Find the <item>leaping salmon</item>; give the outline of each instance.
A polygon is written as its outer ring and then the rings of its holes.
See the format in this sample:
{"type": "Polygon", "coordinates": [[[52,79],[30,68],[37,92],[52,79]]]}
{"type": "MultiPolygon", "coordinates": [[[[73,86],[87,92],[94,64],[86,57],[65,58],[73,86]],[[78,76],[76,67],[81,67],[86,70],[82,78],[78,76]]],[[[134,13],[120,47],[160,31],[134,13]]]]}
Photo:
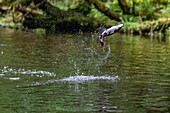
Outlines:
{"type": "Polygon", "coordinates": [[[110,28],[106,30],[101,34],[100,38],[100,42],[102,46],[103,50],[104,48],[105,42],[103,40],[104,37],[111,35],[115,33],[120,30],[123,26],[123,24],[119,24],[121,25],[113,26],[110,28]]]}

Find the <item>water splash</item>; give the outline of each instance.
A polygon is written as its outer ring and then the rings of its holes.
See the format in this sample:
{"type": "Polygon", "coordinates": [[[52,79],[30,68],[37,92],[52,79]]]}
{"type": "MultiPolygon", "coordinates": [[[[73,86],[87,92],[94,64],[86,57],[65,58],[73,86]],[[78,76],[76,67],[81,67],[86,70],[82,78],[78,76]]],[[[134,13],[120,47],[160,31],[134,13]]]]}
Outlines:
{"type": "MultiPolygon", "coordinates": [[[[37,77],[39,78],[44,76],[49,77],[49,76],[52,77],[58,76],[56,74],[52,72],[44,71],[38,70],[40,71],[33,70],[17,69],[11,68],[7,66],[6,66],[0,69],[0,76],[4,78],[5,79],[14,80],[18,80],[22,79],[22,76],[19,75],[22,74],[20,75],[32,76],[37,77]],[[13,75],[11,76],[8,75],[13,75]]],[[[97,80],[107,80],[112,82],[116,82],[114,81],[121,79],[117,76],[113,76],[115,77],[109,76],[95,76],[89,75],[91,76],[87,76],[79,75],[78,72],[75,76],[71,76],[66,78],[51,80],[50,80],[43,82],[36,82],[30,85],[25,85],[28,86],[33,86],[44,85],[57,82],[69,82],[80,83],[92,81],[97,80]]],[[[19,87],[18,85],[17,87],[19,87]]]]}
{"type": "Polygon", "coordinates": [[[94,80],[101,80],[99,79],[108,80],[112,80],[113,81],[118,78],[118,76],[114,77],[106,76],[82,76],[76,75],[78,76],[73,76],[66,78],[58,80],[64,82],[64,81],[73,82],[79,82],[77,83],[81,82],[80,83],[82,82],[94,80]]]}
{"type": "Polygon", "coordinates": [[[17,77],[15,78],[7,78],[10,80],[19,80],[21,78],[17,77]]]}
{"type": "Polygon", "coordinates": [[[55,80],[48,80],[48,81],[44,83],[36,82],[35,84],[29,85],[27,86],[31,86],[44,85],[51,83],[58,82],[69,82],[80,83],[92,81],[97,80],[108,80],[112,82],[116,82],[114,81],[121,79],[117,76],[113,77],[107,76],[83,76],[75,75],[77,76],[73,76],[61,79],[55,80]]]}
{"type": "Polygon", "coordinates": [[[33,76],[34,75],[38,77],[49,76],[53,76],[54,77],[57,75],[52,72],[44,71],[40,70],[36,71],[38,70],[29,70],[18,68],[20,69],[11,68],[7,66],[4,66],[4,67],[0,69],[0,76],[3,76],[13,74],[15,75],[20,74],[25,75],[29,75],[33,76]]]}
{"type": "Polygon", "coordinates": [[[8,46],[5,44],[0,44],[0,46],[8,46]]]}
{"type": "Polygon", "coordinates": [[[6,74],[0,74],[0,76],[4,76],[6,74]]]}

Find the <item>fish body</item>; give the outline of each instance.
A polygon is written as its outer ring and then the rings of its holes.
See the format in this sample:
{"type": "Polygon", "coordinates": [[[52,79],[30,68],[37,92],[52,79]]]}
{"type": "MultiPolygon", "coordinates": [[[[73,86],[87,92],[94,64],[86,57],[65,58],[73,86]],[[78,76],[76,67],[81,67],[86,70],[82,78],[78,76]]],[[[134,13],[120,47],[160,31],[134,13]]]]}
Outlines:
{"type": "Polygon", "coordinates": [[[113,26],[110,28],[106,30],[101,34],[100,38],[100,42],[102,46],[103,47],[105,43],[103,41],[104,36],[105,37],[113,34],[120,30],[123,26],[123,24],[119,24],[121,25],[113,26]]]}

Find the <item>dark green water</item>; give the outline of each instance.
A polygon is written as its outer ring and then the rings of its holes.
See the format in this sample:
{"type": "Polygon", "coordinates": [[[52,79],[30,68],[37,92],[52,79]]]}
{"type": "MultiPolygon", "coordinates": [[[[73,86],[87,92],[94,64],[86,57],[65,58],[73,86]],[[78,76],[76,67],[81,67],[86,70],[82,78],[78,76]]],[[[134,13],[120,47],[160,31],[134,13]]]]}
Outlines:
{"type": "Polygon", "coordinates": [[[169,104],[170,88],[170,38],[168,37],[164,39],[156,38],[149,38],[137,36],[130,36],[118,34],[113,35],[104,40],[107,41],[105,51],[102,51],[98,38],[99,33],[81,33],[77,34],[67,33],[63,34],[59,33],[49,36],[33,33],[17,30],[5,29],[1,28],[0,31],[0,113],[27,112],[53,112],[57,113],[66,112],[125,112],[129,113],[160,112],[169,112],[170,102],[169,104]]]}

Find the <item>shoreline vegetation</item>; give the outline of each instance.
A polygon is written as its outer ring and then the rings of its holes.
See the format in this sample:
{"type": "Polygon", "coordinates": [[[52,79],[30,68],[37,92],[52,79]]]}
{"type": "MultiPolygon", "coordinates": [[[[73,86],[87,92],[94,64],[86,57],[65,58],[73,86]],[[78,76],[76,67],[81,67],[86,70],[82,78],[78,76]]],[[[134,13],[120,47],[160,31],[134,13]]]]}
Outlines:
{"type": "Polygon", "coordinates": [[[0,0],[0,27],[8,28],[25,29],[44,29],[56,32],[57,31],[73,31],[75,32],[80,30],[85,31],[94,30],[100,28],[105,28],[122,23],[124,24],[124,28],[120,31],[128,34],[149,35],[153,36],[155,34],[161,34],[170,35],[170,15],[169,17],[170,11],[170,0],[111,0],[0,0]]]}

